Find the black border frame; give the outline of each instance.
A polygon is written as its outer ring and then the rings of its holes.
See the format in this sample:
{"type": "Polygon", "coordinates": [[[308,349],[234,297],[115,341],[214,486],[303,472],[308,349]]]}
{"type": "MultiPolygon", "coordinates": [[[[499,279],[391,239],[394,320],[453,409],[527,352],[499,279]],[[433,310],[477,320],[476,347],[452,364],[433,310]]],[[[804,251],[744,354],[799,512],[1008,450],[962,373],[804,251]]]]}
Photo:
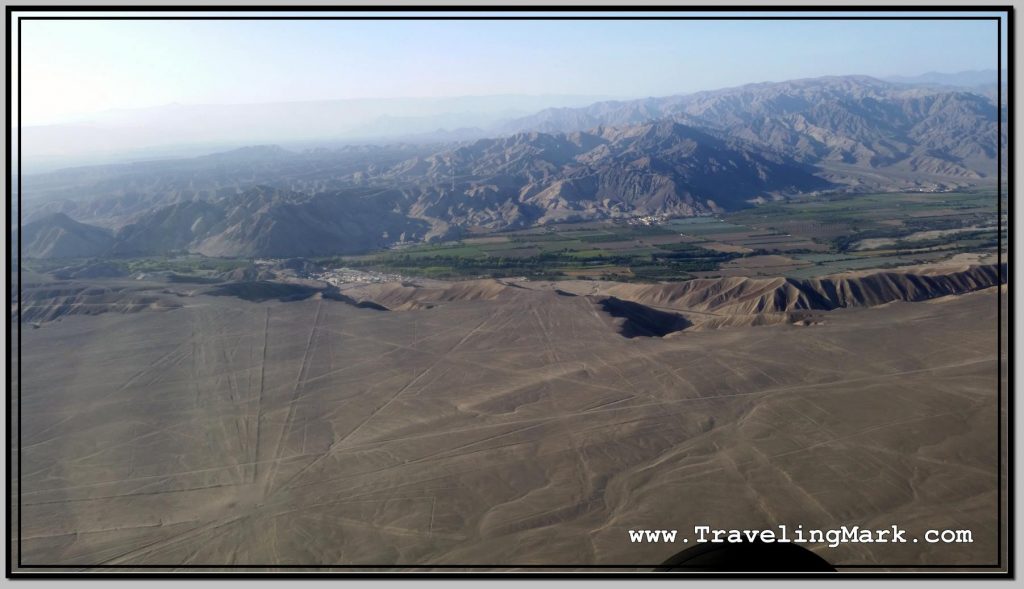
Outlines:
{"type": "MultiPolygon", "coordinates": [[[[42,6],[6,6],[6,97],[7,179],[6,232],[8,246],[12,246],[12,133],[13,125],[11,100],[12,20],[18,20],[18,49],[17,166],[18,222],[21,227],[21,20],[552,20],[988,20],[997,22],[998,128],[1001,135],[1004,121],[1002,95],[1006,90],[1007,157],[1007,249],[1013,254],[1012,201],[1014,182],[1013,98],[1014,94],[1014,7],[1010,5],[952,6],[633,6],[366,6],[266,5],[248,6],[184,5],[166,6],[56,5],[42,6]],[[96,12],[100,11],[127,13],[115,16],[16,16],[23,12],[96,12]],[[258,13],[251,15],[133,16],[138,12],[177,13],[181,12],[258,13]],[[1007,80],[1003,83],[1002,24],[1007,26],[1007,80]],[[1002,13],[997,16],[908,15],[938,12],[1002,13]],[[322,12],[316,16],[271,16],[269,12],[322,12]],[[855,13],[906,13],[904,15],[866,16],[855,13]],[[662,13],[639,16],[614,15],[621,13],[662,13]],[[723,14],[679,16],[695,12],[723,14]],[[547,12],[569,13],[573,15],[540,15],[547,12]],[[338,12],[362,14],[345,16],[331,15],[338,12]],[[432,13],[465,13],[458,16],[432,13]],[[820,13],[852,13],[840,16],[820,13]]],[[[6,578],[500,578],[681,578],[939,578],[1014,578],[1014,471],[1013,358],[1007,357],[1007,379],[1003,380],[1003,288],[998,289],[997,326],[997,452],[997,547],[999,562],[994,565],[836,565],[837,573],[725,573],[644,571],[661,565],[155,565],[21,565],[21,434],[21,295],[21,245],[19,241],[17,277],[19,293],[17,304],[18,428],[18,571],[12,565],[12,393],[12,321],[7,321],[6,476],[8,499],[6,503],[6,578]],[[1007,453],[1003,453],[1003,383],[1006,387],[1007,453]],[[1003,476],[1007,482],[1005,547],[1003,541],[1003,476]],[[886,569],[911,569],[904,572],[886,569]]],[[[1002,136],[997,143],[997,209],[1001,225],[1003,193],[1002,136]]],[[[1013,351],[1014,336],[1012,296],[1007,302],[1007,351],[1013,351]]],[[[998,233],[998,273],[1003,284],[1002,229],[998,233]]],[[[10,252],[5,261],[8,279],[12,278],[10,252]]],[[[6,302],[11,309],[12,290],[8,283],[6,302]]],[[[1012,284],[1012,273],[1007,269],[1006,289],[1012,284]]]]}

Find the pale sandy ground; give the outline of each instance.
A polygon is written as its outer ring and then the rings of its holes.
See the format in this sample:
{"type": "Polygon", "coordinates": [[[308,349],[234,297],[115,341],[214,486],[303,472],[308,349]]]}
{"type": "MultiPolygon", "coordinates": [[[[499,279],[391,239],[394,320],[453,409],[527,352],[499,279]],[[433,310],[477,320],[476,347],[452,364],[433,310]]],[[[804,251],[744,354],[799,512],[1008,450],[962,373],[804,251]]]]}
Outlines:
{"type": "Polygon", "coordinates": [[[823,325],[749,327],[673,334],[667,338],[623,338],[590,298],[511,288],[492,300],[457,301],[405,312],[373,311],[329,300],[253,303],[225,297],[193,296],[182,309],[70,317],[23,332],[21,554],[23,565],[424,564],[657,564],[686,546],[629,543],[627,529],[678,528],[685,536],[698,523],[721,527],[901,525],[914,537],[929,528],[971,528],[976,542],[968,545],[886,544],[811,547],[834,564],[982,564],[996,561],[997,423],[996,289],[924,303],[894,303],[875,308],[832,311],[823,325]]]}

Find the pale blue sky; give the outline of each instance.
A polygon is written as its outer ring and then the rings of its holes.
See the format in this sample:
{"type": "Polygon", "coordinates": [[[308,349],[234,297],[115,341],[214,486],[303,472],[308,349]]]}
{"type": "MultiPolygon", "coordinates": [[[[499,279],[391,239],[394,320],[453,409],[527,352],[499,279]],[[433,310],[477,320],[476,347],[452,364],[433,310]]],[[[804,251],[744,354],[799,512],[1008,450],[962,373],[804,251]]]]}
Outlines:
{"type": "Polygon", "coordinates": [[[345,98],[527,94],[595,94],[625,97],[659,96],[758,82],[837,74],[902,75],[996,68],[996,23],[984,21],[617,21],[24,21],[22,25],[24,124],[57,122],[92,112],[168,104],[229,104],[345,98]]]}

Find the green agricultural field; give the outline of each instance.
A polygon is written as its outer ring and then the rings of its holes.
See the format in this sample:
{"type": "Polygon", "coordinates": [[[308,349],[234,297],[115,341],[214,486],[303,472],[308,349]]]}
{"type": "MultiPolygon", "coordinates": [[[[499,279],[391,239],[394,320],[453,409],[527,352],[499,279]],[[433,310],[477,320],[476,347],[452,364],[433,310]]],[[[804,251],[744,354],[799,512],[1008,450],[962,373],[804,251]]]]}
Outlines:
{"type": "Polygon", "coordinates": [[[547,279],[573,278],[610,279],[646,282],[675,281],[722,273],[731,275],[812,277],[852,270],[889,267],[939,260],[961,252],[996,251],[997,206],[995,191],[951,193],[909,193],[844,195],[770,203],[723,215],[673,219],[651,226],[606,221],[556,225],[474,236],[461,241],[413,246],[364,256],[339,258],[337,264],[447,279],[522,276],[547,279]],[[764,264],[781,256],[791,263],[764,264]],[[863,245],[880,244],[874,249],[863,245]]]}

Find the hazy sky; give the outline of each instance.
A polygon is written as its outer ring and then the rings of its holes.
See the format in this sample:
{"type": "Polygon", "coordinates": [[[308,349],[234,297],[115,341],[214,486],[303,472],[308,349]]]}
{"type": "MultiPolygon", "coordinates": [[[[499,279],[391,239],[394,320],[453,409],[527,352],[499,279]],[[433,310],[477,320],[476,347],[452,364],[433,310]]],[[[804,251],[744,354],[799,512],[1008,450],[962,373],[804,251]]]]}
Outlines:
{"type": "Polygon", "coordinates": [[[597,94],[624,97],[659,96],[758,82],[835,74],[911,75],[934,71],[949,72],[996,68],[996,23],[987,21],[658,21],[26,21],[22,23],[23,123],[32,124],[57,122],[90,112],[168,104],[250,103],[345,98],[525,94],[597,94]]]}

